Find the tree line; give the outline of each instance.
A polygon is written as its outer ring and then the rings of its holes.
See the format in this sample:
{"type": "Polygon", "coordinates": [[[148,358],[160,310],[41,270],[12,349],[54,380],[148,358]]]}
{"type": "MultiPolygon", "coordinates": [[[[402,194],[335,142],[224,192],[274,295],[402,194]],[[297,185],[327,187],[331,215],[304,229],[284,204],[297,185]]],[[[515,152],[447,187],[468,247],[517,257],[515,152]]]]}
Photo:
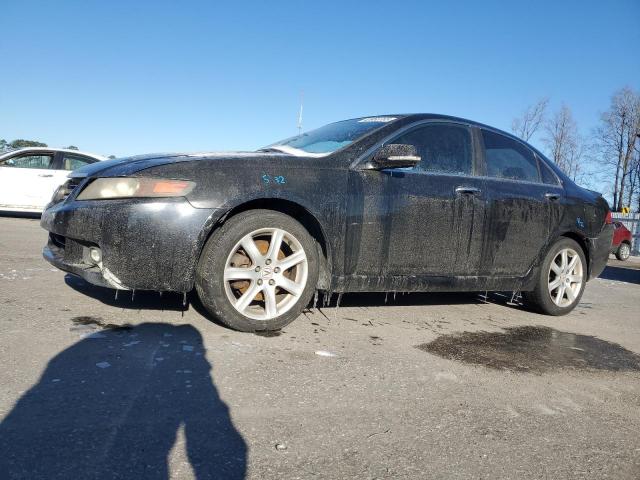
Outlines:
{"type": "Polygon", "coordinates": [[[539,139],[542,145],[541,150],[570,178],[580,184],[591,186],[597,184],[606,185],[612,201],[611,207],[613,211],[618,212],[626,207],[640,212],[640,95],[628,86],[613,93],[608,109],[600,115],[598,124],[592,129],[588,138],[581,134],[570,107],[563,103],[555,112],[549,112],[549,98],[545,97],[540,99],[512,121],[511,129],[513,133],[529,143],[535,137],[539,139]]]}

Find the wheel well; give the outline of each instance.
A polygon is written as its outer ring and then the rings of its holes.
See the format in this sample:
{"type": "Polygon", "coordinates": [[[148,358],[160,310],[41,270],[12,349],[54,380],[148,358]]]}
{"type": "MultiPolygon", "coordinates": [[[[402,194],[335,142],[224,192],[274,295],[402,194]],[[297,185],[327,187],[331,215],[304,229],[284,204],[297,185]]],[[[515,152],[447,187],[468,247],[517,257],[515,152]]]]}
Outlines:
{"type": "Polygon", "coordinates": [[[587,270],[589,274],[589,269],[590,261],[589,252],[584,238],[577,234],[572,232],[567,232],[561,235],[563,237],[569,238],[575,241],[581,247],[585,257],[587,265],[587,270]]]}
{"type": "Polygon", "coordinates": [[[249,210],[258,209],[265,209],[277,211],[290,216],[302,224],[316,242],[318,246],[318,254],[320,262],[320,268],[318,282],[318,289],[329,289],[331,281],[331,276],[332,266],[329,248],[325,235],[321,226],[317,219],[304,207],[294,202],[283,199],[257,199],[239,205],[226,212],[216,223],[208,234],[207,241],[213,232],[229,219],[238,214],[249,210]]]}

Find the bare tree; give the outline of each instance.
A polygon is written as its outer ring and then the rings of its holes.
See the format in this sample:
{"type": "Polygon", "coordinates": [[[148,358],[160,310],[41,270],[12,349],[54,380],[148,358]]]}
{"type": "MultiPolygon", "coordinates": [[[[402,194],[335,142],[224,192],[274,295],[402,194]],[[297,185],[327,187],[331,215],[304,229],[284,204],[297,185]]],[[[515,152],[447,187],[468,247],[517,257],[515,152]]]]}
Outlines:
{"type": "Polygon", "coordinates": [[[610,109],[602,114],[601,123],[596,132],[599,149],[602,160],[614,168],[613,197],[613,211],[620,211],[623,205],[625,188],[629,182],[635,146],[640,132],[640,96],[629,87],[624,87],[612,96],[610,109]]]}
{"type": "Polygon", "coordinates": [[[544,121],[546,111],[549,101],[549,97],[543,97],[539,101],[533,105],[531,105],[523,112],[522,116],[513,119],[511,126],[512,133],[524,140],[529,141],[542,125],[544,121]]]}
{"type": "Polygon", "coordinates": [[[582,165],[585,155],[585,142],[578,132],[578,128],[569,107],[563,104],[559,110],[544,124],[544,130],[545,134],[543,141],[547,148],[548,155],[565,174],[575,181],[583,170],[582,165]]]}
{"type": "Polygon", "coordinates": [[[627,193],[627,200],[626,205],[630,207],[634,204],[634,198],[637,202],[637,211],[640,211],[640,139],[638,139],[637,144],[634,149],[634,154],[632,158],[630,168],[629,167],[630,172],[628,176],[628,184],[626,189],[627,193]]]}

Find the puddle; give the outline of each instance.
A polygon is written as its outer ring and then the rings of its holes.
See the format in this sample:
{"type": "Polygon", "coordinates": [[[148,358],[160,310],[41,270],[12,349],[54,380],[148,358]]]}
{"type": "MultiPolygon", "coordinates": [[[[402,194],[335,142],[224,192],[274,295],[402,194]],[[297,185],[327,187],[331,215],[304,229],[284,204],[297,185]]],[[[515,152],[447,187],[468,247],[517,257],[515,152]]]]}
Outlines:
{"type": "Polygon", "coordinates": [[[540,373],[556,369],[569,369],[619,371],[640,371],[640,355],[626,349],[620,345],[589,336],[559,331],[551,328],[538,326],[506,328],[504,332],[465,332],[460,334],[444,335],[431,342],[416,346],[422,350],[446,358],[471,364],[480,365],[493,369],[540,373]]]}
{"type": "Polygon", "coordinates": [[[109,323],[104,323],[100,317],[83,316],[72,317],[71,321],[76,325],[95,326],[99,327],[103,329],[122,330],[129,330],[133,328],[129,325],[120,325],[109,323]]]}

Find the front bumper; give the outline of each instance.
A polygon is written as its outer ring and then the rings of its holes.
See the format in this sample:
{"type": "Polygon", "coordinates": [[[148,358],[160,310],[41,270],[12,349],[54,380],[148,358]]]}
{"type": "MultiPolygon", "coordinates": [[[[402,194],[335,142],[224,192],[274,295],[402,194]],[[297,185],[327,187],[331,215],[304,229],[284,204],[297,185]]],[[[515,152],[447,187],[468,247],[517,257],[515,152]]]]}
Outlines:
{"type": "Polygon", "coordinates": [[[111,288],[120,288],[108,282],[104,276],[99,266],[82,263],[75,263],[65,258],[65,248],[58,245],[57,246],[50,233],[48,244],[43,248],[43,256],[49,263],[63,271],[76,275],[95,285],[111,288]]]}
{"type": "Polygon", "coordinates": [[[218,210],[194,208],[185,198],[168,199],[135,199],[84,201],[67,201],[51,206],[42,213],[41,226],[50,232],[49,240],[43,251],[44,258],[57,268],[81,277],[92,284],[112,288],[187,292],[193,288],[196,266],[201,249],[211,228],[220,215],[218,210]],[[91,261],[88,252],[91,247],[101,248],[102,259],[99,265],[91,261]]]}
{"type": "Polygon", "coordinates": [[[588,239],[589,249],[589,279],[597,278],[602,272],[606,266],[609,256],[614,232],[614,228],[612,224],[606,224],[599,236],[595,238],[588,239]]]}

